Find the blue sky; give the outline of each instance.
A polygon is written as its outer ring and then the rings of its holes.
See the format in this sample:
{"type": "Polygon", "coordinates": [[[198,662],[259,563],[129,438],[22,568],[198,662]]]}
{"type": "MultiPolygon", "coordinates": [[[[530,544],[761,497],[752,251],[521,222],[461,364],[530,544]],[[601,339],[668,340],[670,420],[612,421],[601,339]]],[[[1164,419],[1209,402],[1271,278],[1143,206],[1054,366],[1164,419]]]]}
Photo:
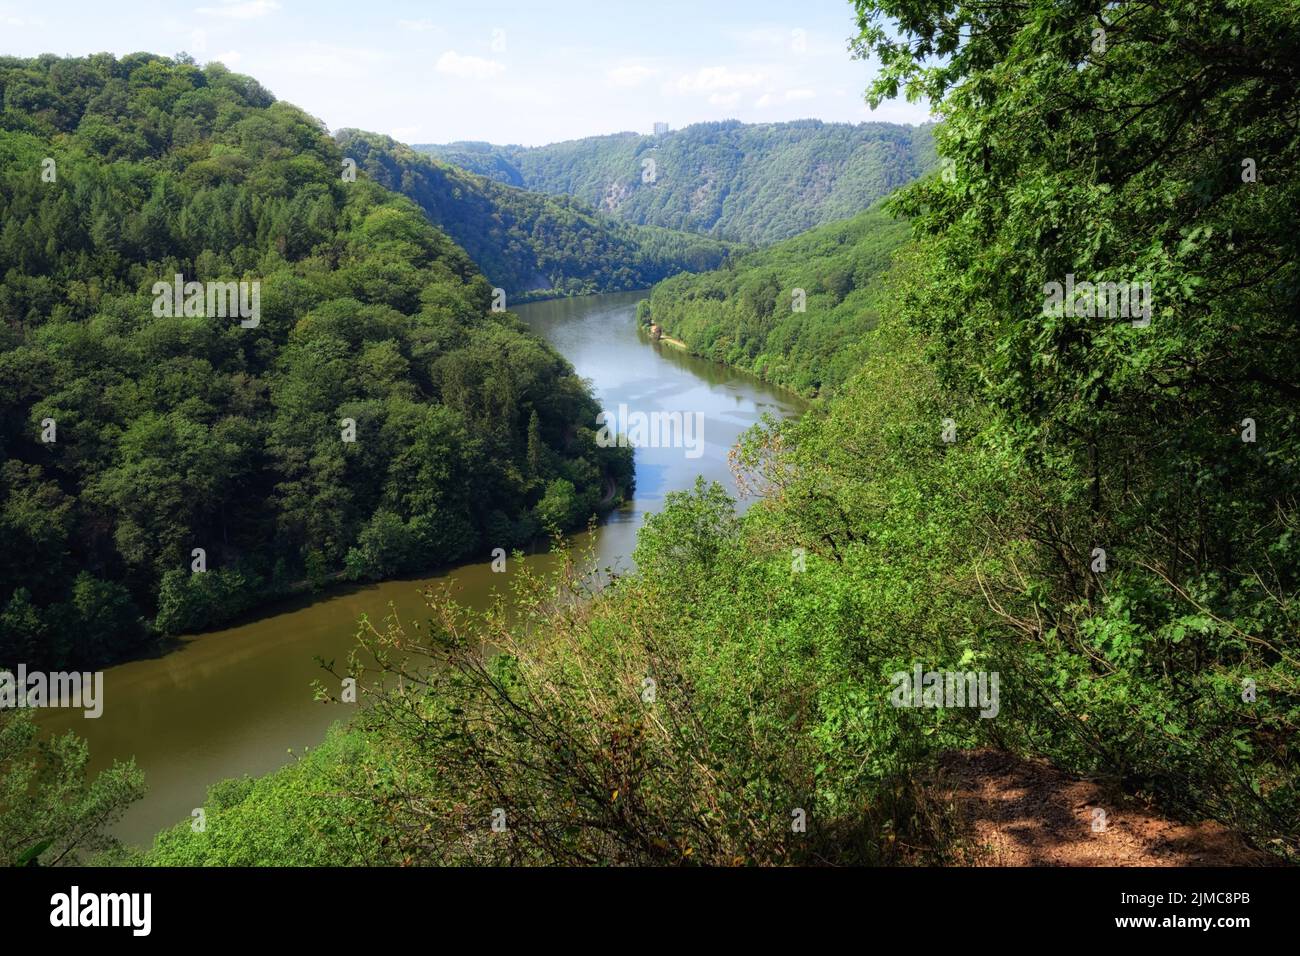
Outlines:
{"type": "Polygon", "coordinates": [[[11,55],[153,52],[170,55],[184,49],[201,62],[217,60],[264,83],[276,96],[301,106],[335,129],[350,126],[386,133],[406,142],[443,142],[466,139],[533,145],[622,130],[650,131],[657,120],[677,128],[694,122],[732,118],[754,123],[812,117],[830,121],[924,122],[929,116],[925,104],[888,103],[872,113],[861,97],[876,65],[850,59],[845,46],[855,24],[849,1],[621,0],[427,3],[378,0],[197,0],[193,3],[97,0],[51,3],[0,1],[0,53],[11,55]]]}

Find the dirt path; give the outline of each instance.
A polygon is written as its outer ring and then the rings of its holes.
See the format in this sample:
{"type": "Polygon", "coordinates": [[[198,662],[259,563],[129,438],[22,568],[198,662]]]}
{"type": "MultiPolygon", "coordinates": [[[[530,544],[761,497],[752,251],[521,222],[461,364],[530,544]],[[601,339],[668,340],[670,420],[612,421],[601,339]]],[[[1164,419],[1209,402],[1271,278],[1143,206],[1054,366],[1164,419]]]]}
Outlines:
{"type": "Polygon", "coordinates": [[[1274,859],[1245,845],[1235,834],[1215,822],[1184,824],[1169,819],[1133,800],[1109,793],[1099,783],[1065,774],[1045,762],[1023,759],[997,750],[952,752],[941,757],[937,795],[956,812],[960,849],[957,864],[979,866],[1176,866],[1269,865],[1274,859]]]}

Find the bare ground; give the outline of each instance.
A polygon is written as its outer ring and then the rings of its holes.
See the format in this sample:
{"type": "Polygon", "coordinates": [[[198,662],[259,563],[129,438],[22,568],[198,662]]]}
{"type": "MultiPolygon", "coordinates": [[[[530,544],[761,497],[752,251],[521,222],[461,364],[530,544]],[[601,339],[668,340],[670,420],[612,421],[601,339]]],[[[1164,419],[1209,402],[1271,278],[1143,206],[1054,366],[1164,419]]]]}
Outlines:
{"type": "Polygon", "coordinates": [[[957,858],[951,862],[969,866],[1170,866],[1270,865],[1273,858],[1246,845],[1236,834],[1216,822],[1183,823],[1167,818],[1138,801],[1123,796],[1093,780],[1071,776],[1042,761],[1021,758],[995,750],[951,752],[942,756],[933,794],[948,811],[956,828],[957,858]]]}

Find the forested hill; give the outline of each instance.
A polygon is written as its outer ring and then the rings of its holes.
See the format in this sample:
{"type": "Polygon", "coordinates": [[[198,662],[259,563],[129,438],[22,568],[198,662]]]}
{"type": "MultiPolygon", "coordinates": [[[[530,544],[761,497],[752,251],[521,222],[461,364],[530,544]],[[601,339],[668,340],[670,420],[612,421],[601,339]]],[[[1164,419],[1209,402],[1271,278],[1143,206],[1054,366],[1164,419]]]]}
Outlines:
{"type": "Polygon", "coordinates": [[[882,276],[911,231],[906,223],[874,208],[848,220],[831,223],[727,263],[725,268],[699,275],[681,275],[654,286],[650,298],[639,305],[641,320],[659,324],[668,335],[682,339],[692,352],[714,360],[744,368],[786,387],[811,396],[841,386],[866,360],[866,332],[878,324],[882,276]]]}
{"type": "Polygon", "coordinates": [[[824,223],[853,216],[899,186],[915,180],[935,163],[932,127],[873,123],[849,124],[805,120],[785,123],[746,124],[736,121],[696,124],[657,137],[629,132],[533,147],[464,143],[413,147],[476,173],[531,190],[571,195],[630,222],[682,229],[753,245],[778,241],[824,223]]]}
{"type": "MultiPolygon", "coordinates": [[[[752,430],[730,457],[739,486],[761,498],[741,514],[720,485],[670,495],[639,531],[633,572],[589,602],[548,602],[558,610],[516,628],[492,620],[476,646],[492,649],[491,661],[436,650],[418,671],[422,692],[387,693],[381,680],[347,736],[258,785],[214,787],[206,834],[183,821],[159,841],[154,861],[188,865],[223,863],[747,865],[1003,862],[984,837],[965,838],[948,776],[954,752],[989,748],[1033,757],[1107,785],[1094,799],[1026,810],[1035,850],[1088,840],[1090,861],[1134,840],[1112,813],[1136,800],[1187,824],[1212,818],[1278,858],[1300,862],[1300,334],[1300,138],[1300,9],[1294,2],[1062,4],[856,0],[859,51],[881,65],[869,94],[877,101],[919,90],[946,119],[938,134],[946,175],[925,176],[888,203],[909,220],[914,240],[893,255],[879,325],[854,342],[828,328],[838,345],[865,348],[855,374],[799,419],[752,430]],[[506,832],[492,832],[499,808],[510,808],[506,832]]],[[[406,677],[415,630],[388,635],[406,677]]],[[[968,789],[985,820],[990,806],[987,777],[968,789]]],[[[1184,841],[1182,826],[1151,828],[1166,846],[1184,841]]],[[[780,282],[811,278],[777,263],[780,282]]],[[[677,280],[702,290],[721,278],[677,280]]],[[[436,600],[435,619],[457,619],[436,600]]]]}
{"type": "Polygon", "coordinates": [[[154,635],[209,626],[306,579],[318,585],[337,572],[364,579],[430,566],[527,540],[546,526],[575,527],[594,511],[609,476],[626,481],[631,462],[594,445],[595,403],[568,363],[509,314],[490,311],[491,286],[472,261],[410,202],[361,177],[348,182],[341,152],[318,121],[223,67],[137,54],[118,59],[106,54],[80,59],[0,59],[0,561],[0,665],[90,665],[133,653],[154,635]],[[218,281],[247,282],[250,316],[213,317],[211,290],[218,281]],[[177,274],[209,291],[178,311],[167,291],[177,274]]]}
{"type": "Polygon", "coordinates": [[[375,181],[416,201],[431,220],[464,248],[494,284],[506,290],[511,301],[561,294],[582,294],[644,288],[665,277],[684,271],[701,271],[718,266],[728,253],[728,244],[691,233],[629,224],[596,212],[580,199],[528,191],[474,174],[418,153],[386,136],[344,129],[335,136],[341,150],[375,181]]]}

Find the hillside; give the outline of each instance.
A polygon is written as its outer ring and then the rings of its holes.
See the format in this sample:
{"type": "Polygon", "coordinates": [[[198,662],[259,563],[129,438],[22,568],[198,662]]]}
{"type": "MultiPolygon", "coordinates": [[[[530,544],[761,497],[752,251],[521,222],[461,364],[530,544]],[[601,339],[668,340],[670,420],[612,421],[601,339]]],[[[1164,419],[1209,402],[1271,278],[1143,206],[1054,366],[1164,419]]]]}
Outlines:
{"type": "Polygon", "coordinates": [[[630,222],[684,230],[757,246],[787,238],[823,223],[853,216],[896,188],[919,177],[934,164],[932,128],[876,123],[847,124],[805,120],[785,123],[745,124],[735,121],[696,124],[658,137],[628,132],[530,148],[472,143],[419,145],[413,148],[501,182],[541,192],[573,195],[600,210],[630,222]],[[650,159],[654,161],[653,182],[644,181],[650,159]]]}
{"type": "Polygon", "coordinates": [[[491,286],[464,251],[431,225],[414,204],[364,179],[344,181],[342,154],[317,121],[224,67],[138,54],[125,57],[0,59],[0,447],[0,665],[92,666],[140,651],[157,634],[203,629],[310,579],[383,577],[525,542],[549,525],[577,527],[594,511],[610,477],[629,480],[629,458],[593,445],[594,402],[568,363],[511,316],[490,311],[491,286]],[[238,316],[212,297],[226,282],[243,283],[238,316]],[[177,274],[200,291],[182,295],[171,291],[177,274]]]}
{"type": "MultiPolygon", "coordinates": [[[[1261,0],[1228,10],[1186,0],[1109,7],[1104,53],[1094,44],[1097,10],[1045,2],[1013,5],[856,0],[860,50],[886,63],[868,93],[877,102],[915,85],[946,116],[938,144],[954,175],[923,177],[887,203],[910,223],[913,240],[893,254],[878,324],[855,341],[828,327],[829,347],[860,349],[855,372],[799,420],[759,425],[731,453],[741,490],[760,499],[742,513],[720,484],[670,494],[639,531],[634,571],[589,600],[565,601],[535,581],[525,626],[484,615],[472,646],[447,640],[429,648],[418,689],[392,693],[375,680],[358,718],[305,760],[271,777],[213,788],[210,835],[195,835],[186,820],[161,835],[147,862],[173,863],[790,865],[973,862],[1197,862],[1203,848],[1223,860],[1300,859],[1300,440],[1297,432],[1300,180],[1298,8],[1261,0]],[[1146,314],[1124,314],[1099,287],[1146,287],[1146,314]],[[1050,290],[1070,277],[1077,295],[1063,304],[1050,290]]],[[[400,628],[365,631],[371,655],[406,647],[417,636],[400,628]]],[[[433,620],[461,619],[433,595],[433,620]]]]}
{"type": "Polygon", "coordinates": [[[635,226],[597,213],[577,198],[532,192],[479,176],[418,153],[386,136],[345,129],[335,136],[339,146],[369,177],[417,202],[432,222],[451,236],[483,270],[491,283],[505,289],[511,302],[542,297],[640,289],[679,272],[714,268],[725,259],[730,245],[690,233],[646,226],[635,226]]]}
{"type": "Polygon", "coordinates": [[[693,353],[748,370],[785,387],[810,395],[840,387],[863,363],[866,352],[865,334],[880,320],[880,278],[909,234],[909,225],[875,208],[848,220],[829,224],[731,261],[725,268],[698,275],[681,275],[658,284],[638,312],[644,322],[658,324],[666,334],[682,340],[693,353]]]}

